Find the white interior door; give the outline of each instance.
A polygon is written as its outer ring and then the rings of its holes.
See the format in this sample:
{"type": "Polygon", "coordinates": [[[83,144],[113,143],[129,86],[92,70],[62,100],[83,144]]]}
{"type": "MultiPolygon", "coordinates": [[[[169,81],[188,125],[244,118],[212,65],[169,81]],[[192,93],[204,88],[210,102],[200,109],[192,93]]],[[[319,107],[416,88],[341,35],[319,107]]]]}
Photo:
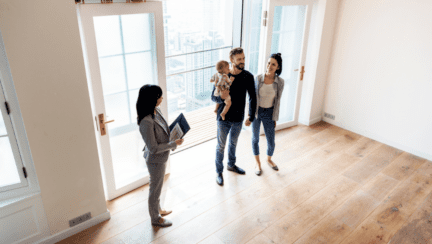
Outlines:
{"type": "MultiPolygon", "coordinates": [[[[136,103],[140,87],[146,84],[158,84],[162,89],[164,94],[167,94],[166,85],[163,20],[163,13],[162,2],[146,2],[144,3],[88,4],[81,4],[77,7],[80,18],[81,35],[83,39],[87,74],[90,84],[94,114],[98,132],[99,149],[106,196],[108,200],[115,198],[149,182],[149,177],[142,150],[144,145],[137,123],[136,103]],[[102,121],[101,116],[105,117],[102,121]]],[[[165,98],[160,108],[167,117],[167,102],[165,98]]]]}
{"type": "MultiPolygon", "coordinates": [[[[303,68],[306,69],[305,64],[306,55],[313,0],[267,0],[266,4],[263,4],[263,28],[261,32],[259,67],[259,73],[264,73],[269,56],[274,53],[281,53],[283,61],[281,77],[284,79],[285,84],[280,106],[279,119],[276,130],[287,128],[298,124],[299,110],[300,104],[302,83],[301,81],[303,68]]],[[[260,132],[263,133],[263,128],[260,132]]]]}

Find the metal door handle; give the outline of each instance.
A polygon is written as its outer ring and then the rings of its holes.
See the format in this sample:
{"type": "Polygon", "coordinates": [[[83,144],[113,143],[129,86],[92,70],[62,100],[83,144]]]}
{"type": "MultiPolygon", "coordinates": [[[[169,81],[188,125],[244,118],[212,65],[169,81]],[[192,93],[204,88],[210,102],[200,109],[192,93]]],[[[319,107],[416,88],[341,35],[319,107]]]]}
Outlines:
{"type": "Polygon", "coordinates": [[[101,136],[107,135],[106,134],[106,128],[105,124],[109,123],[114,122],[114,120],[106,121],[105,122],[105,117],[103,113],[98,115],[99,120],[99,124],[101,136]]]}
{"type": "Polygon", "coordinates": [[[115,121],[113,120],[108,121],[104,122],[104,124],[110,123],[115,121]]]}

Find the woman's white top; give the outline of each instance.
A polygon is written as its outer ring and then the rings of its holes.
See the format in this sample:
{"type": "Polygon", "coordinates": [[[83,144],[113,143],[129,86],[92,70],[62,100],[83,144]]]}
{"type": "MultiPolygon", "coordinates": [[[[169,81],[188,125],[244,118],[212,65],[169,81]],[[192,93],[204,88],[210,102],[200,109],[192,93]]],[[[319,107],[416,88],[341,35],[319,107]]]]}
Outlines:
{"type": "Polygon", "coordinates": [[[261,99],[260,99],[259,103],[259,107],[265,108],[269,108],[274,106],[274,101],[276,94],[276,93],[273,87],[273,84],[263,84],[263,85],[259,90],[259,95],[261,99]]]}

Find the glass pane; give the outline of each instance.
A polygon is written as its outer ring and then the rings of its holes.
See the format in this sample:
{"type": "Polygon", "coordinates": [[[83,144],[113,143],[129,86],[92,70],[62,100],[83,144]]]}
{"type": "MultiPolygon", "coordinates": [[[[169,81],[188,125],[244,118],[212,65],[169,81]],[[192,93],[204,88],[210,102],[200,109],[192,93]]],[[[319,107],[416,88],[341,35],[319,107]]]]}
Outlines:
{"type": "Polygon", "coordinates": [[[14,184],[19,183],[21,182],[19,176],[16,165],[11,146],[8,137],[1,137],[0,140],[0,187],[2,187],[14,184]]]}
{"type": "Polygon", "coordinates": [[[262,6],[263,0],[250,0],[250,10],[248,18],[249,24],[249,28],[246,32],[246,36],[248,44],[247,45],[247,50],[244,51],[248,54],[248,59],[246,60],[248,72],[249,70],[254,76],[258,74],[259,51],[260,43],[260,35],[262,20],[262,6]]]}
{"type": "Polygon", "coordinates": [[[279,117],[279,123],[285,123],[293,120],[294,116],[297,97],[298,75],[298,71],[294,71],[294,69],[299,69],[304,28],[306,10],[306,6],[276,6],[274,12],[274,19],[271,49],[271,53],[281,53],[283,61],[283,71],[281,75],[285,82],[285,86],[281,100],[281,105],[279,117]]]}
{"type": "Polygon", "coordinates": [[[167,77],[167,90],[168,106],[168,110],[169,118],[175,118],[181,113],[187,112],[186,111],[186,96],[185,87],[186,85],[184,80],[185,78],[185,74],[178,74],[180,75],[176,75],[167,77]]]}
{"type": "Polygon", "coordinates": [[[101,76],[104,95],[107,95],[119,92],[126,91],[126,85],[124,69],[124,63],[123,56],[117,56],[113,57],[100,58],[99,60],[101,76]]]}
{"type": "Polygon", "coordinates": [[[131,129],[124,128],[121,132],[116,135],[110,135],[110,143],[116,188],[118,189],[139,179],[149,174],[148,173],[146,163],[143,154],[144,142],[138,129],[136,125],[131,129]]]}
{"type": "Polygon", "coordinates": [[[5,125],[1,111],[0,112],[0,136],[8,134],[7,133],[5,125]]]}
{"type": "Polygon", "coordinates": [[[151,52],[141,52],[143,53],[127,54],[126,57],[126,65],[128,85],[129,90],[139,88],[146,84],[156,84],[156,81],[153,75],[155,70],[154,66],[156,62],[153,60],[151,52]]]}
{"type": "Polygon", "coordinates": [[[99,57],[111,55],[121,54],[122,50],[119,16],[114,15],[112,16],[102,16],[94,17],[94,23],[97,47],[99,57]]]}
{"type": "Polygon", "coordinates": [[[125,53],[137,52],[142,51],[147,51],[151,49],[151,38],[152,32],[150,31],[152,28],[150,14],[133,14],[129,15],[122,15],[121,18],[123,37],[125,53]]]}
{"type": "Polygon", "coordinates": [[[136,123],[137,114],[136,109],[136,104],[138,97],[139,89],[137,89],[135,90],[129,91],[130,110],[131,112],[131,124],[136,123]]]}
{"type": "Polygon", "coordinates": [[[122,92],[122,93],[105,96],[104,97],[105,101],[105,105],[106,115],[107,116],[106,120],[115,120],[115,122],[108,124],[108,128],[111,130],[131,123],[130,119],[128,101],[127,92],[122,92]]]}
{"type": "Polygon", "coordinates": [[[233,0],[183,0],[181,1],[163,1],[164,13],[165,51],[167,56],[178,54],[191,52],[191,50],[198,51],[207,50],[227,46],[232,46],[233,0]]]}

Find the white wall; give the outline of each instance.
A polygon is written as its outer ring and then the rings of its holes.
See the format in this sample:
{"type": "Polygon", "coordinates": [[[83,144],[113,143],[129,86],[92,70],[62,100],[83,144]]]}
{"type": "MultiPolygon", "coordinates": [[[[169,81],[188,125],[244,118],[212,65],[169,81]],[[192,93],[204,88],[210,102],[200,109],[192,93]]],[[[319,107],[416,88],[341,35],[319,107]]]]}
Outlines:
{"type": "Polygon", "coordinates": [[[44,0],[36,1],[14,0],[0,0],[0,27],[27,135],[40,186],[43,203],[51,233],[54,234],[69,228],[68,220],[90,211],[94,217],[107,212],[105,200],[90,103],[74,1],[70,0],[44,0]]]}
{"type": "Polygon", "coordinates": [[[413,1],[399,0],[342,0],[338,20],[330,71],[329,72],[324,111],[335,115],[335,121],[327,119],[324,120],[336,125],[422,157],[432,160],[432,13],[432,0],[417,0],[413,1]]]}

